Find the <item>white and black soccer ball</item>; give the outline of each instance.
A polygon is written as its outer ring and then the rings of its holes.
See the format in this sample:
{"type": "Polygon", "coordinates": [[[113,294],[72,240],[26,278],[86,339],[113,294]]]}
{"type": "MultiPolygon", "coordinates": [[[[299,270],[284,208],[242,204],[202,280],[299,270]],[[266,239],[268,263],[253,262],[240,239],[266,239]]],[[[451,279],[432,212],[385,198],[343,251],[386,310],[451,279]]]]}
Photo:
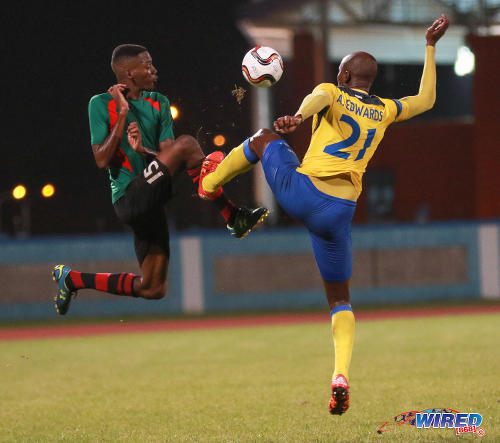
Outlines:
{"type": "Polygon", "coordinates": [[[279,53],[272,48],[263,46],[257,46],[248,51],[245,55],[242,62],[242,73],[244,77],[251,85],[259,87],[269,87],[275,84],[281,77],[283,73],[283,62],[279,53]]]}

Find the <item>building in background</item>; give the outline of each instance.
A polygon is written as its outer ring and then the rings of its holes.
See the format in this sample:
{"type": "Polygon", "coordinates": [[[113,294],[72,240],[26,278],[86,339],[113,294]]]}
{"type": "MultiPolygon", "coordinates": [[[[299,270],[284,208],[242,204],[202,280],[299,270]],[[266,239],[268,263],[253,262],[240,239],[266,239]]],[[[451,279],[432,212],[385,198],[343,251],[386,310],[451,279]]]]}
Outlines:
{"type": "MultiPolygon", "coordinates": [[[[372,90],[377,95],[396,98],[417,94],[424,56],[424,31],[444,11],[453,24],[437,49],[438,93],[434,109],[409,122],[391,127],[370,165],[365,178],[365,191],[360,199],[355,222],[408,221],[422,222],[442,220],[500,217],[500,199],[496,198],[494,190],[500,190],[500,185],[493,164],[499,164],[500,148],[492,118],[499,93],[491,90],[490,78],[498,78],[500,66],[500,1],[440,0],[351,0],[323,0],[299,1],[255,0],[240,10],[239,26],[251,44],[275,47],[285,60],[285,74],[279,84],[270,89],[253,89],[253,128],[271,125],[273,119],[279,115],[294,113],[301,101],[318,83],[334,80],[339,62],[348,53],[360,50],[372,53],[379,61],[379,76],[372,90]]],[[[300,159],[307,148],[311,126],[306,124],[289,138],[300,159]]],[[[261,172],[256,170],[255,200],[270,205],[272,198],[261,172]]]]}

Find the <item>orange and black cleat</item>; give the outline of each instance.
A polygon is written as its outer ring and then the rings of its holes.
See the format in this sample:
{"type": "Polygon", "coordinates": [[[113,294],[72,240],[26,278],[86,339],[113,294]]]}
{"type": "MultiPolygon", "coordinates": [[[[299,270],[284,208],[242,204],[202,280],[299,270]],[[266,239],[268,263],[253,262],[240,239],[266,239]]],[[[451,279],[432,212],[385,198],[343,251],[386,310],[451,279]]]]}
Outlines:
{"type": "Polygon", "coordinates": [[[329,405],[329,410],[330,414],[335,415],[340,415],[344,413],[348,410],[349,406],[349,386],[346,378],[342,374],[338,374],[333,380],[331,386],[332,394],[329,405]]]}
{"type": "Polygon", "coordinates": [[[199,178],[198,187],[198,193],[199,197],[203,199],[212,201],[218,198],[223,192],[222,187],[219,187],[214,193],[209,193],[204,190],[202,186],[202,182],[205,177],[209,174],[215,171],[218,166],[224,158],[224,153],[220,151],[215,151],[205,157],[203,161],[199,178]]]}

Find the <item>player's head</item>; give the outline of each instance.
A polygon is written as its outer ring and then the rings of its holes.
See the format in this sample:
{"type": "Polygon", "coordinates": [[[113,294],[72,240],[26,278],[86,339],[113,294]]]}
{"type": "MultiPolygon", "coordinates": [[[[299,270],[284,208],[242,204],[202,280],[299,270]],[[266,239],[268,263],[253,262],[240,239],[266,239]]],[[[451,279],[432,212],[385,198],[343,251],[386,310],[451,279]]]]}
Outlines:
{"type": "Polygon", "coordinates": [[[371,54],[359,51],[345,56],[340,65],[337,80],[339,86],[352,87],[369,90],[377,75],[377,61],[371,54]]]}
{"type": "Polygon", "coordinates": [[[154,89],[158,77],[156,68],[152,65],[152,59],[147,49],[143,46],[135,44],[123,44],[116,47],[113,51],[111,59],[111,67],[116,76],[118,81],[132,87],[142,90],[150,90],[154,89]]]}

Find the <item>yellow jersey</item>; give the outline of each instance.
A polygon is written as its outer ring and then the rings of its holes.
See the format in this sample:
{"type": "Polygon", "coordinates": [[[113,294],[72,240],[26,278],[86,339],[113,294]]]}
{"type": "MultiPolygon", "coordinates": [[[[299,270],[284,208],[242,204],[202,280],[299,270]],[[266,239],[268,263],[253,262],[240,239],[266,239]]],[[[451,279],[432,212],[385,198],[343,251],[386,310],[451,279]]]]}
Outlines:
{"type": "Polygon", "coordinates": [[[329,95],[329,105],[313,116],[312,133],[310,144],[301,164],[296,170],[301,173],[313,177],[324,178],[347,174],[354,186],[357,196],[361,193],[362,185],[362,177],[368,163],[382,139],[387,128],[391,123],[408,119],[408,104],[404,101],[393,99],[384,99],[359,90],[345,87],[339,87],[329,83],[324,83],[317,86],[311,94],[329,95]]]}

